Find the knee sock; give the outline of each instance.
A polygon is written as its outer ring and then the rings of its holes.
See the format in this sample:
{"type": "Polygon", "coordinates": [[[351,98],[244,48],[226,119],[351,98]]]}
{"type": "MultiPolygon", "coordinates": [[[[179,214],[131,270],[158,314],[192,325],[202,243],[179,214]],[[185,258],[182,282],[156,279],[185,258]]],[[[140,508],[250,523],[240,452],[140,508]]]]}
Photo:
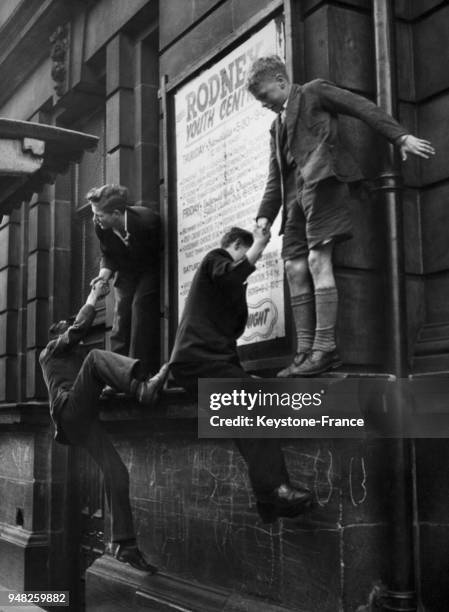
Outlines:
{"type": "Polygon", "coordinates": [[[313,292],[308,292],[297,295],[291,297],[291,303],[295,325],[297,338],[297,353],[308,351],[312,348],[315,332],[315,302],[313,292]]]}
{"type": "Polygon", "coordinates": [[[336,346],[335,341],[335,329],[337,316],[338,298],[337,289],[333,287],[315,290],[316,323],[315,338],[313,344],[313,350],[328,351],[335,350],[336,346]]]}

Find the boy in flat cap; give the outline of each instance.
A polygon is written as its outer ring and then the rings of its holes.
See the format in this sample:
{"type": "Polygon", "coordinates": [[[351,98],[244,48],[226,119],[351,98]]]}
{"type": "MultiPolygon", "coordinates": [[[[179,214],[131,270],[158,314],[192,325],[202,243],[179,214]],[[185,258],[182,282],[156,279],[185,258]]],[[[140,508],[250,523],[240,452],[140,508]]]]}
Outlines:
{"type": "Polygon", "coordinates": [[[92,349],[82,344],[94,321],[96,315],[95,304],[108,290],[107,285],[97,282],[74,320],[63,320],[53,324],[49,330],[50,340],[39,359],[50,400],[50,414],[55,426],[55,438],[58,443],[80,446],[88,452],[103,472],[105,491],[112,518],[111,537],[116,547],[115,555],[118,560],[128,563],[138,569],[154,573],[158,569],[146,561],[137,546],[129,497],[129,477],[127,469],[99,420],[99,398],[105,384],[113,385],[120,391],[128,393],[144,404],[154,404],[164,380],[166,368],[150,380],[144,380],[139,361],[108,351],[92,349]]]}

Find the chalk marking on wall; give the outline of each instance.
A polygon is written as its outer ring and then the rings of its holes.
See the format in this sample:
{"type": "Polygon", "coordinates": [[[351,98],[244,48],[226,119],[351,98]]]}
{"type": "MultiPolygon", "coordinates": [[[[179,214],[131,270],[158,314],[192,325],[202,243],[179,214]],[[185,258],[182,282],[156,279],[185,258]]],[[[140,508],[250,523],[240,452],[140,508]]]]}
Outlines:
{"type": "Polygon", "coordinates": [[[364,502],[367,496],[366,477],[366,470],[363,456],[360,460],[361,468],[363,476],[360,485],[363,491],[363,494],[360,500],[356,501],[353,492],[353,480],[352,476],[353,470],[353,466],[355,458],[351,457],[350,461],[349,478],[349,489],[350,493],[351,501],[354,507],[356,507],[364,502]]]}
{"type": "Polygon", "coordinates": [[[314,486],[314,490],[316,498],[318,503],[321,507],[325,506],[329,502],[333,492],[332,476],[333,464],[333,457],[332,453],[328,448],[327,452],[329,457],[329,464],[326,475],[329,488],[329,492],[327,498],[320,498],[318,490],[318,481],[319,477],[318,462],[320,459],[321,449],[319,449],[314,459],[314,468],[313,468],[315,475],[314,486]]]}

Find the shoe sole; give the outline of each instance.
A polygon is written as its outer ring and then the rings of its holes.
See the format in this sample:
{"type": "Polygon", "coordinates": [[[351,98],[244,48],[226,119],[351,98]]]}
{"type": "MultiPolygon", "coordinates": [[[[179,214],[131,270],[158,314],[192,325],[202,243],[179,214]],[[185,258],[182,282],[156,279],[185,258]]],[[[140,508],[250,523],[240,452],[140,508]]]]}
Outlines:
{"type": "Polygon", "coordinates": [[[343,365],[342,360],[338,359],[329,364],[328,366],[314,369],[304,373],[297,373],[292,375],[292,377],[304,377],[313,376],[332,370],[337,369],[343,365]]]}
{"type": "Polygon", "coordinates": [[[293,368],[298,367],[305,361],[307,357],[305,357],[301,362],[299,365],[295,365],[293,363],[289,366],[280,371],[276,374],[276,377],[283,378],[287,378],[292,377],[292,376],[291,372],[293,368]]]}

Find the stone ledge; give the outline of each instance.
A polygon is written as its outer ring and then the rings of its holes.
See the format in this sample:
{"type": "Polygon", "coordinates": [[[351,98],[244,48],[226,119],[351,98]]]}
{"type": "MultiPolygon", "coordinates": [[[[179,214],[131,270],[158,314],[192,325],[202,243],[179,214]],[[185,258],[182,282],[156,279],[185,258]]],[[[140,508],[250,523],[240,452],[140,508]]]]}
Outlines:
{"type": "Polygon", "coordinates": [[[197,418],[197,404],[189,398],[186,392],[181,389],[169,389],[161,394],[160,398],[156,406],[148,406],[142,405],[133,399],[123,396],[119,396],[101,400],[100,414],[103,421],[159,419],[163,418],[172,419],[187,419],[191,420],[197,418]]]}
{"type": "Polygon", "coordinates": [[[291,612],[291,609],[276,605],[267,601],[229,591],[161,572],[155,575],[143,573],[119,562],[109,555],[103,555],[92,564],[86,573],[86,612],[125,612],[131,609],[135,612],[173,612],[181,610],[185,612],[258,612],[262,609],[266,612],[291,612]]]}
{"type": "MultiPolygon", "coordinates": [[[[161,398],[156,407],[150,407],[139,404],[136,400],[122,396],[100,400],[100,420],[107,423],[136,422],[142,424],[149,421],[165,421],[169,424],[189,422],[192,426],[196,426],[197,410],[196,403],[191,400],[183,390],[177,389],[170,389],[162,394],[161,398]]],[[[29,402],[9,403],[0,404],[0,428],[20,425],[48,427],[51,425],[48,401],[30,401],[29,402]]]]}
{"type": "Polygon", "coordinates": [[[32,402],[14,403],[8,403],[0,404],[0,427],[23,424],[32,425],[43,425],[48,426],[50,423],[50,419],[48,406],[48,402],[40,401],[30,401],[32,402]]]}
{"type": "MultiPolygon", "coordinates": [[[[137,422],[142,424],[149,421],[159,422],[164,421],[168,424],[187,424],[191,427],[196,427],[197,413],[197,405],[182,388],[172,388],[162,392],[160,399],[157,405],[153,407],[142,405],[132,398],[121,395],[105,399],[100,399],[100,420],[107,423],[137,422]]],[[[29,402],[0,404],[0,427],[20,424],[33,425],[50,425],[50,419],[47,401],[30,401],[29,402]]],[[[325,378],[349,378],[391,381],[396,377],[384,372],[357,372],[346,370],[339,370],[319,375],[325,378]]]]}

